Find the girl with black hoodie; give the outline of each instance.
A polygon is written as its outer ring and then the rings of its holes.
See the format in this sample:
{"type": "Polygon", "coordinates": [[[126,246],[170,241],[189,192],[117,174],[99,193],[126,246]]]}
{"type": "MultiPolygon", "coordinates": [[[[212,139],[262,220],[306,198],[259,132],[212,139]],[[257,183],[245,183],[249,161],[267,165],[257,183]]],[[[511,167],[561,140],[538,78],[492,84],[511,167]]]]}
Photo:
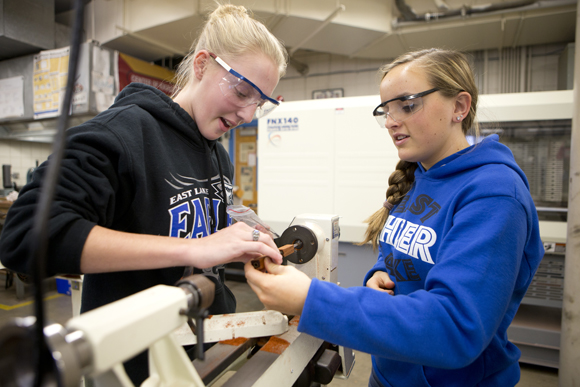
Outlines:
{"type": "MultiPolygon", "coordinates": [[[[220,5],[212,13],[189,54],[180,65],[173,99],[153,87],[134,83],[122,90],[111,107],[93,119],[69,130],[67,144],[49,221],[48,276],[64,273],[84,275],[81,313],[118,300],[158,284],[174,285],[184,274],[192,271],[203,272],[216,283],[215,301],[210,310],[211,314],[234,313],[236,305],[234,296],[223,282],[223,264],[236,261],[246,262],[257,255],[266,254],[280,264],[282,258],[270,236],[265,233],[254,234],[254,229],[242,223],[231,224],[225,207],[232,202],[232,181],[234,170],[227,153],[217,138],[238,125],[263,116],[280,104],[269,97],[285,71],[287,58],[284,47],[262,24],[251,18],[244,6],[220,5]]],[[[47,167],[45,162],[35,170],[32,182],[23,188],[8,214],[0,240],[0,255],[5,266],[17,272],[28,273],[30,268],[31,229],[40,189],[47,167]]],[[[135,385],[140,385],[148,376],[147,357],[144,353],[125,363],[125,369],[135,385]]]]}

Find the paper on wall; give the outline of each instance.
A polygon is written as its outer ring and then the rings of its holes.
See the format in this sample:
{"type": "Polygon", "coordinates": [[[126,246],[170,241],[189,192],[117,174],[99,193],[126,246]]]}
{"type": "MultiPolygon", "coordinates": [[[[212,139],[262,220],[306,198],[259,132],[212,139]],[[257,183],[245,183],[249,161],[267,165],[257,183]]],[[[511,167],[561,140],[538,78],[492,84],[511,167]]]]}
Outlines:
{"type": "Polygon", "coordinates": [[[70,48],[66,47],[61,49],[42,51],[38,54],[34,56],[33,73],[33,110],[35,119],[44,118],[55,117],[59,115],[66,86],[68,73],[69,52],[70,48]]]}
{"type": "Polygon", "coordinates": [[[0,79],[0,119],[15,117],[21,117],[24,115],[23,76],[17,76],[9,78],[0,79]]]}

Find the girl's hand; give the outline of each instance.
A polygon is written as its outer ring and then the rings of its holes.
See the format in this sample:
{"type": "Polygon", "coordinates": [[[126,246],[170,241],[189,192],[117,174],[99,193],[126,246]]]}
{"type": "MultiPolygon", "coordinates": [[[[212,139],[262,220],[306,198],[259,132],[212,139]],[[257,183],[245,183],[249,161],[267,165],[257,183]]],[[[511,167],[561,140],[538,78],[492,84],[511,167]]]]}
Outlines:
{"type": "Polygon", "coordinates": [[[253,232],[258,231],[242,222],[238,222],[211,235],[200,239],[189,240],[197,245],[190,250],[192,266],[200,268],[208,268],[216,265],[234,262],[241,262],[245,263],[262,255],[269,256],[274,262],[282,264],[282,256],[270,235],[259,231],[259,236],[256,242],[253,237],[253,232]]]}
{"type": "Polygon", "coordinates": [[[246,279],[248,283],[263,304],[269,309],[275,310],[292,315],[300,315],[302,311],[310,285],[311,279],[306,275],[292,266],[284,266],[273,263],[270,259],[266,258],[264,262],[267,273],[256,270],[250,263],[246,263],[245,268],[246,279]]]}
{"type": "Polygon", "coordinates": [[[132,270],[142,270],[157,269],[180,266],[192,266],[202,269],[209,268],[218,265],[239,261],[244,263],[264,255],[270,257],[274,262],[282,263],[282,256],[272,238],[267,234],[259,232],[256,242],[254,238],[254,229],[246,224],[239,222],[207,237],[194,239],[178,238],[163,236],[128,233],[108,229],[98,226],[94,226],[86,240],[81,257],[81,272],[86,273],[99,273],[132,270]]]}
{"type": "Polygon", "coordinates": [[[392,281],[387,273],[382,271],[378,271],[373,274],[373,276],[367,281],[366,286],[373,289],[389,293],[390,295],[394,295],[394,289],[395,285],[393,281],[392,281]]]}

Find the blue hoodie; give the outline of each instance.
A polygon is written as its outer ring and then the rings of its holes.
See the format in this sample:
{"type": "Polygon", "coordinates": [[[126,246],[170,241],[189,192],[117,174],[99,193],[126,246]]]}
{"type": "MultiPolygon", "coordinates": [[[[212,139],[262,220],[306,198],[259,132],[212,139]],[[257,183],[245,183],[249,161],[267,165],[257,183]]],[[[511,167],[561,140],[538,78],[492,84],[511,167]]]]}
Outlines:
{"type": "Polygon", "coordinates": [[[525,175],[516,163],[510,150],[493,135],[476,145],[445,158],[426,172],[420,164],[415,173],[415,183],[400,203],[392,209],[380,236],[378,261],[366,276],[364,283],[377,271],[386,271],[396,284],[394,296],[365,287],[341,288],[333,284],[314,279],[310,287],[298,328],[302,332],[373,355],[373,371],[384,386],[462,386],[514,386],[520,377],[518,348],[508,341],[507,330],[544,254],[536,211],[525,175]]]}

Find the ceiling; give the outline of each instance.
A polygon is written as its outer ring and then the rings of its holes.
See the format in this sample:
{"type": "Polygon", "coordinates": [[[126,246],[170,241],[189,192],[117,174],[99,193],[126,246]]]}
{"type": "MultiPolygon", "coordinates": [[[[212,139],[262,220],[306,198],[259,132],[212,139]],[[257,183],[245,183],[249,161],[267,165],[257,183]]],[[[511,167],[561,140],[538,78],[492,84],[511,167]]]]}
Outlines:
{"type": "MultiPolygon", "coordinates": [[[[545,44],[574,42],[576,34],[577,0],[556,0],[536,1],[504,0],[231,0],[232,3],[245,5],[284,43],[291,55],[308,52],[334,54],[348,57],[386,60],[412,49],[437,46],[468,51],[545,44]]],[[[168,58],[179,58],[187,53],[196,34],[203,25],[205,12],[216,3],[212,0],[172,0],[168,2],[153,0],[85,0],[86,6],[85,30],[88,39],[96,40],[102,45],[147,61],[157,61],[168,58]]],[[[38,29],[39,21],[25,19],[30,12],[24,10],[24,4],[14,1],[3,1],[5,26],[16,13],[22,19],[17,24],[22,31],[15,35],[20,36],[37,29],[36,33],[20,43],[17,37],[2,36],[3,23],[0,19],[0,60],[56,47],[34,43],[46,35],[46,30],[38,29]],[[9,13],[8,4],[21,9],[17,12],[9,13]]],[[[44,0],[42,4],[54,3],[56,26],[72,25],[74,0],[44,0]]]]}
{"type": "MultiPolygon", "coordinates": [[[[254,13],[286,46],[291,54],[301,50],[341,55],[353,58],[382,59],[392,58],[411,49],[439,46],[467,51],[556,43],[575,42],[577,11],[577,0],[521,1],[485,0],[486,5],[477,0],[390,0],[352,0],[332,1],[276,0],[287,5],[273,9],[260,6],[260,1],[255,1],[254,13]]],[[[192,14],[157,23],[146,24],[124,29],[111,39],[100,41],[103,45],[149,61],[154,61],[164,57],[183,56],[189,49],[193,37],[205,20],[194,11],[192,14]]],[[[246,5],[246,1],[232,1],[246,5]]]]}

